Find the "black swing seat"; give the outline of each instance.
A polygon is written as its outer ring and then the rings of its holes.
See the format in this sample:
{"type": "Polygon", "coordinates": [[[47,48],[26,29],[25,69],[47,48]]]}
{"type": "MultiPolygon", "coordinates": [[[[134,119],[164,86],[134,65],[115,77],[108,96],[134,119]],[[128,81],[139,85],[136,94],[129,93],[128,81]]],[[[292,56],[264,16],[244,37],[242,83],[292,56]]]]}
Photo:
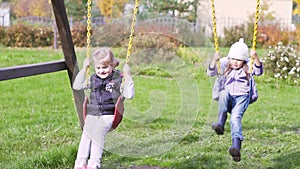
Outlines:
{"type": "MultiPolygon", "coordinates": [[[[112,130],[117,128],[118,126],[121,122],[123,117],[124,109],[124,100],[122,96],[119,96],[115,105],[114,115],[114,119],[112,125],[112,130]]],[[[83,117],[85,121],[87,110],[87,105],[89,102],[89,101],[88,97],[85,97],[83,104],[83,117]]]]}

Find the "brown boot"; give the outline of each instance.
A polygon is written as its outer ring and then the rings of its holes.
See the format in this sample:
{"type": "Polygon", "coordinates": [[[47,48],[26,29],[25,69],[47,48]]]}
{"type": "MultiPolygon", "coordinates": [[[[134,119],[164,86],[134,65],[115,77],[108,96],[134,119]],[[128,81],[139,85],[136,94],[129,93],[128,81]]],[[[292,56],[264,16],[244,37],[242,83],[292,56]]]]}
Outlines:
{"type": "Polygon", "coordinates": [[[232,140],[232,145],[229,149],[229,152],[231,156],[232,156],[234,161],[239,162],[241,159],[241,155],[240,151],[241,147],[241,140],[239,138],[235,137],[232,140]]]}
{"type": "Polygon", "coordinates": [[[223,135],[224,133],[224,128],[227,117],[227,112],[223,113],[224,112],[219,112],[218,117],[218,122],[212,124],[212,129],[216,131],[215,132],[219,135],[223,135]]]}

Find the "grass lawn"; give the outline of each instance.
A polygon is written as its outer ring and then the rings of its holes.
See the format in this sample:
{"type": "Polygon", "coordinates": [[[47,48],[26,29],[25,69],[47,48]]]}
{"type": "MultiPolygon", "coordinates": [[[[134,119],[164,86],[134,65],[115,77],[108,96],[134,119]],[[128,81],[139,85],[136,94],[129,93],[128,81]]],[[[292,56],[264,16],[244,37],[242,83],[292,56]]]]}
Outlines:
{"type": "MultiPolygon", "coordinates": [[[[167,78],[134,74],[135,90],[135,96],[133,100],[127,100],[124,119],[118,129],[108,134],[102,161],[104,169],[117,169],[138,168],[136,166],[179,169],[222,168],[243,168],[247,169],[260,168],[286,168],[293,169],[300,168],[300,141],[299,129],[300,125],[300,90],[299,86],[290,86],[280,82],[276,83],[266,82],[267,77],[256,77],[259,94],[259,100],[249,107],[243,118],[243,132],[245,139],[242,144],[242,160],[238,163],[234,162],[228,152],[231,142],[228,119],[225,128],[225,134],[221,136],[216,135],[210,128],[212,122],[216,120],[217,103],[211,100],[211,90],[213,79],[208,78],[203,70],[192,65],[181,65],[179,69],[166,69],[166,72],[172,76],[167,78]],[[184,71],[183,75],[177,75],[176,71],[184,71]]],[[[5,81],[0,82],[1,95],[0,114],[0,169],[6,169],[69,169],[73,168],[81,133],[73,100],[71,89],[66,71],[5,81]]],[[[63,55],[61,51],[53,51],[49,49],[8,49],[0,48],[0,67],[34,63],[62,59],[63,55]]]]}

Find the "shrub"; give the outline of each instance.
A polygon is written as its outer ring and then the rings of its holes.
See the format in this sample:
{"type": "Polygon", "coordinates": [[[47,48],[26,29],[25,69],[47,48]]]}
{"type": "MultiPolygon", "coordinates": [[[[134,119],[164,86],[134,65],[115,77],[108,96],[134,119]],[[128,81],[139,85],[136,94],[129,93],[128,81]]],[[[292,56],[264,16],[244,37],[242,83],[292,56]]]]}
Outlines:
{"type": "MultiPolygon", "coordinates": [[[[176,39],[172,39],[171,37],[153,33],[144,33],[146,34],[140,33],[142,34],[136,34],[134,38],[133,43],[132,49],[135,53],[139,53],[139,57],[135,58],[135,62],[141,62],[147,64],[162,62],[168,61],[171,60],[174,55],[175,52],[177,47],[177,43],[176,39]]],[[[120,43],[124,48],[128,48],[128,38],[120,43]]],[[[122,59],[126,56],[121,56],[122,59]]],[[[126,54],[125,52],[124,55],[126,54]]]]}
{"type": "MultiPolygon", "coordinates": [[[[282,42],[285,46],[286,45],[291,42],[294,43],[298,41],[299,41],[300,31],[299,25],[296,32],[292,32],[288,30],[284,29],[283,29],[278,26],[280,24],[268,24],[266,25],[259,25],[258,27],[257,34],[256,47],[267,47],[276,45],[278,42],[282,42]]],[[[253,35],[253,23],[249,22],[249,23],[239,25],[224,29],[224,38],[220,40],[220,46],[227,47],[231,46],[231,45],[241,37],[245,38],[245,43],[249,45],[252,45],[253,35]]]]}
{"type": "Polygon", "coordinates": [[[294,38],[295,42],[295,43],[299,48],[300,46],[300,25],[299,23],[296,27],[296,29],[295,34],[296,34],[294,38]]]}
{"type": "Polygon", "coordinates": [[[201,61],[201,60],[197,53],[191,48],[181,45],[176,52],[177,55],[181,58],[187,63],[193,64],[198,63],[202,62],[201,61]]]}
{"type": "Polygon", "coordinates": [[[300,57],[298,52],[298,56],[296,52],[296,51],[292,45],[290,45],[284,46],[282,42],[279,42],[277,46],[273,47],[270,47],[270,51],[269,49],[268,54],[265,58],[262,59],[264,63],[264,67],[267,74],[278,79],[282,79],[290,84],[299,84],[300,80],[299,81],[300,73],[300,57]]]}
{"type": "Polygon", "coordinates": [[[17,24],[7,28],[5,33],[4,44],[5,46],[18,47],[32,47],[33,40],[32,33],[32,29],[28,26],[24,24],[17,24]]]}
{"type": "Polygon", "coordinates": [[[4,30],[4,36],[2,42],[3,45],[13,47],[33,47],[50,46],[53,42],[53,33],[52,28],[46,27],[40,27],[30,26],[26,24],[19,23],[9,27],[4,30]]]}
{"type": "Polygon", "coordinates": [[[5,27],[0,27],[0,44],[3,44],[4,42],[5,35],[4,28],[5,27]]]}
{"type": "Polygon", "coordinates": [[[32,30],[33,44],[30,46],[35,47],[40,47],[51,46],[53,43],[54,38],[53,36],[53,32],[52,28],[46,27],[34,27],[32,30]]]}
{"type": "Polygon", "coordinates": [[[91,41],[91,42],[93,45],[94,46],[109,46],[120,47],[120,43],[123,39],[127,39],[128,38],[130,34],[130,30],[129,26],[125,22],[119,21],[115,21],[113,22],[112,22],[100,27],[95,27],[91,41]]]}
{"type": "Polygon", "coordinates": [[[230,47],[234,42],[238,41],[240,37],[244,38],[246,44],[250,45],[252,44],[253,34],[253,23],[245,23],[247,24],[243,24],[235,26],[228,28],[224,28],[224,37],[221,41],[220,46],[226,47],[230,47]]]}
{"type": "MultiPolygon", "coordinates": [[[[74,46],[81,47],[85,46],[86,45],[87,37],[87,26],[84,24],[80,22],[76,22],[72,27],[71,33],[74,45],[74,46]]],[[[91,31],[91,37],[92,35],[92,29],[91,31]]]]}
{"type": "Polygon", "coordinates": [[[277,25],[279,24],[270,24],[266,25],[260,26],[258,28],[258,34],[257,43],[258,43],[265,47],[273,46],[280,42],[284,45],[286,45],[289,43],[292,36],[291,32],[287,30],[283,30],[277,25]]]}

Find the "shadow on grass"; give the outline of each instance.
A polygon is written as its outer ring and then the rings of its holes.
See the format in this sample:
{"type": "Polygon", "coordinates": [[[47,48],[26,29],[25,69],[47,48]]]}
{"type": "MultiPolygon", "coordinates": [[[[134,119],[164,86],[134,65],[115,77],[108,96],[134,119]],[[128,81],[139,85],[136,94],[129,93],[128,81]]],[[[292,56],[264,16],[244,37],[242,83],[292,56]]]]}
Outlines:
{"type": "Polygon", "coordinates": [[[256,129],[263,130],[271,130],[276,128],[276,130],[280,133],[287,133],[292,132],[296,134],[300,134],[299,127],[300,129],[300,126],[296,125],[282,126],[283,125],[269,124],[263,123],[255,124],[249,123],[244,125],[244,129],[245,131],[250,130],[258,130],[256,129]]]}
{"type": "Polygon", "coordinates": [[[151,162],[151,160],[150,160],[147,162],[145,162],[150,164],[143,164],[141,165],[139,161],[139,158],[128,157],[120,156],[113,154],[109,152],[105,151],[103,155],[104,157],[104,159],[102,159],[101,169],[170,169],[168,168],[163,168],[153,164],[155,162],[151,162]]]}
{"type": "Polygon", "coordinates": [[[223,158],[215,154],[211,154],[207,153],[205,154],[200,154],[184,161],[178,162],[180,163],[175,163],[174,166],[176,166],[176,169],[199,169],[204,168],[215,169],[224,168],[224,164],[226,163],[225,159],[221,159],[223,158]]]}
{"type": "Polygon", "coordinates": [[[294,152],[286,155],[282,155],[278,157],[273,159],[272,161],[275,163],[271,168],[277,169],[282,168],[288,168],[290,169],[295,168],[299,168],[300,164],[299,158],[300,156],[300,151],[296,151],[294,152]]]}
{"type": "Polygon", "coordinates": [[[115,156],[111,154],[109,154],[109,159],[108,161],[104,161],[101,168],[106,169],[118,168],[119,169],[199,169],[203,168],[216,169],[223,168],[225,163],[226,163],[226,159],[222,159],[222,157],[216,155],[210,154],[200,154],[184,161],[176,162],[175,160],[174,162],[170,168],[159,167],[159,164],[153,164],[153,162],[149,161],[148,160],[149,164],[145,164],[141,165],[139,164],[135,164],[135,162],[139,163],[139,160],[135,158],[121,157],[115,156]],[[130,164],[129,166],[125,167],[124,163],[130,164]]]}

